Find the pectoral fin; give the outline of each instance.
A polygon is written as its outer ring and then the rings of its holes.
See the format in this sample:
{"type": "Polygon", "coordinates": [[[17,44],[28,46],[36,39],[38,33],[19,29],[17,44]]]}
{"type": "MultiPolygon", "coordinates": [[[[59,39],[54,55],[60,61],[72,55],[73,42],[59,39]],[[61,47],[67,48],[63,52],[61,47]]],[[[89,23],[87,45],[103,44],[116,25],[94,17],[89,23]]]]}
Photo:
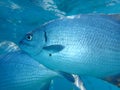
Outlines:
{"type": "Polygon", "coordinates": [[[52,45],[44,47],[43,48],[43,49],[52,53],[57,53],[63,50],[64,48],[64,46],[63,45],[59,45],[55,44],[57,45],[52,45]]]}

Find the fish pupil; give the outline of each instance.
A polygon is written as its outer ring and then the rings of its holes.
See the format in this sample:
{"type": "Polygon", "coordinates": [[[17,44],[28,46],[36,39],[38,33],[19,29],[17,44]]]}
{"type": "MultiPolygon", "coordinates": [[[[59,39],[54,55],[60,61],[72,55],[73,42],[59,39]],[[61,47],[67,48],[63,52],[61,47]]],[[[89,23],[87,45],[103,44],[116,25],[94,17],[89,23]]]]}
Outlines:
{"type": "Polygon", "coordinates": [[[26,36],[27,41],[28,40],[32,40],[32,34],[31,36],[30,34],[26,36]]]}

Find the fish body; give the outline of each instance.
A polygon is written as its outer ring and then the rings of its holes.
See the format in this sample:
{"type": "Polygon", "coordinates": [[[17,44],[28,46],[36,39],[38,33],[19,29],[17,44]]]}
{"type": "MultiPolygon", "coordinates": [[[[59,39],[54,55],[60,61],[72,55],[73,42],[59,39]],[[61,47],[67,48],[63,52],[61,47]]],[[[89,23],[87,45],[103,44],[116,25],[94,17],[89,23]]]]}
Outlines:
{"type": "Polygon", "coordinates": [[[49,69],[48,69],[30,57],[26,54],[20,51],[16,51],[18,52],[14,52],[6,54],[0,56],[0,90],[49,90],[49,87],[51,79],[53,79],[53,78],[58,76],[59,75],[55,72],[49,69]]]}
{"type": "Polygon", "coordinates": [[[76,74],[81,75],[88,75],[102,78],[108,76],[116,75],[120,73],[120,23],[112,18],[108,16],[96,15],[81,15],[74,18],[72,17],[55,20],[50,22],[43,25],[39,28],[30,32],[20,41],[20,45],[21,49],[28,53],[30,55],[35,59],[44,65],[52,69],[59,71],[64,71],[64,72],[76,74]]]}

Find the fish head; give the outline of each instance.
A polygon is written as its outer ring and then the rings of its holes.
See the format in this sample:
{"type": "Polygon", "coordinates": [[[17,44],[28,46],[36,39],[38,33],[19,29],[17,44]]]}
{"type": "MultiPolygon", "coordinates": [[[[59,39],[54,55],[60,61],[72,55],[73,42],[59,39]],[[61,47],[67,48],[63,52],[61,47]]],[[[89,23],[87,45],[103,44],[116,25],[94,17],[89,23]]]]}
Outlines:
{"type": "Polygon", "coordinates": [[[36,30],[32,31],[26,34],[24,37],[19,43],[20,48],[24,51],[27,52],[32,55],[36,54],[36,52],[40,52],[44,46],[46,41],[46,33],[42,30],[36,30]]]}
{"type": "Polygon", "coordinates": [[[59,53],[61,51],[65,48],[63,44],[62,46],[62,43],[59,43],[61,39],[61,37],[59,40],[55,38],[59,37],[59,33],[60,31],[56,29],[60,28],[62,28],[58,26],[60,25],[55,25],[54,27],[55,22],[50,22],[45,24],[44,24],[40,27],[37,29],[30,32],[25,35],[23,39],[19,42],[19,45],[21,49],[22,50],[26,52],[32,56],[41,55],[41,53],[44,57],[47,53],[48,56],[52,56],[50,55],[54,53],[59,53]],[[42,54],[42,52],[44,52],[45,50],[46,54],[42,54]],[[57,37],[56,35],[57,33],[57,37]]]}

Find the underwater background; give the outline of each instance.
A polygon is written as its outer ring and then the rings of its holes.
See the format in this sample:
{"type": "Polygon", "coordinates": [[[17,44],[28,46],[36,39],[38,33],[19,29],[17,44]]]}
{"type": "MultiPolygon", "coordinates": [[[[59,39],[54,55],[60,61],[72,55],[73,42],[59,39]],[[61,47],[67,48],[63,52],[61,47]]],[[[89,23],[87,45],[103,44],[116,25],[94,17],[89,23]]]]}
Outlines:
{"type": "MultiPolygon", "coordinates": [[[[15,49],[18,47],[13,43],[19,44],[18,43],[26,33],[32,30],[33,30],[48,21],[70,15],[86,14],[91,13],[100,14],[98,13],[111,14],[115,14],[120,12],[120,0],[77,0],[0,0],[0,54],[8,52],[12,49],[10,48],[15,49]]],[[[96,78],[90,77],[86,77],[84,76],[80,78],[82,80],[84,85],[86,88],[86,90],[120,90],[119,88],[115,86],[104,81],[100,80],[96,78]]],[[[73,84],[62,78],[57,78],[51,82],[50,90],[78,90],[73,84]]]]}

